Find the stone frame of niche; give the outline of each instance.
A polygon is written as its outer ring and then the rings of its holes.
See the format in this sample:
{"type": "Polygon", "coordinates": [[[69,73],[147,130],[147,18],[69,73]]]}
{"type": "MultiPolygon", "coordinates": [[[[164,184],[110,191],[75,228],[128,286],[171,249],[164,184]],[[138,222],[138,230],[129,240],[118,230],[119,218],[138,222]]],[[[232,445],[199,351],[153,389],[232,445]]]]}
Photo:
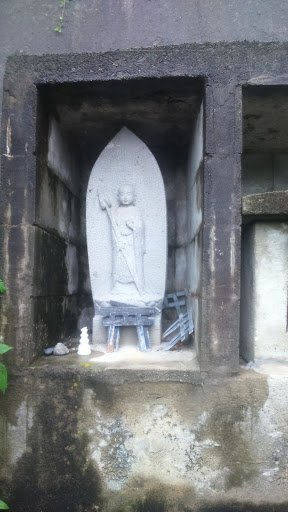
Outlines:
{"type": "Polygon", "coordinates": [[[94,54],[31,56],[15,56],[8,58],[5,72],[2,114],[1,143],[1,191],[0,266],[7,289],[6,297],[1,300],[1,330],[7,343],[15,347],[10,356],[18,366],[27,366],[42,353],[41,332],[34,333],[31,299],[34,295],[35,269],[34,265],[35,247],[39,241],[35,235],[35,199],[37,187],[37,175],[39,163],[35,154],[36,136],[39,126],[37,112],[38,90],[45,86],[53,87],[53,84],[101,81],[109,81],[169,77],[202,77],[205,82],[203,195],[203,212],[201,262],[201,276],[198,317],[199,349],[198,354],[201,372],[211,374],[230,375],[238,371],[239,348],[241,197],[240,193],[242,137],[241,91],[244,84],[288,84],[288,76],[281,71],[287,66],[288,45],[281,43],[242,43],[195,44],[94,54]]]}
{"type": "Polygon", "coordinates": [[[287,360],[287,310],[288,302],[286,272],[287,263],[286,252],[288,230],[288,214],[287,210],[288,186],[287,163],[288,157],[286,121],[288,83],[276,83],[266,80],[264,84],[249,84],[243,88],[243,143],[242,166],[242,248],[241,273],[240,356],[247,362],[258,360],[287,360]],[[270,311],[272,302],[278,305],[275,311],[270,311]],[[251,118],[255,119],[251,130],[250,122],[251,118]]]}

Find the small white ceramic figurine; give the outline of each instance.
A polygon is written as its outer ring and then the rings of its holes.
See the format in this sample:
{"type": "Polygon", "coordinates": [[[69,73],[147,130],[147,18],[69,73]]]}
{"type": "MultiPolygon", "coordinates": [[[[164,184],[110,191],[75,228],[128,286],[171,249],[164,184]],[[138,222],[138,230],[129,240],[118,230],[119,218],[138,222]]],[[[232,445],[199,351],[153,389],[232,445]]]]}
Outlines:
{"type": "Polygon", "coordinates": [[[89,344],[88,332],[88,328],[86,327],[81,328],[80,343],[78,349],[78,355],[90,355],[91,353],[91,348],[89,344]]]}

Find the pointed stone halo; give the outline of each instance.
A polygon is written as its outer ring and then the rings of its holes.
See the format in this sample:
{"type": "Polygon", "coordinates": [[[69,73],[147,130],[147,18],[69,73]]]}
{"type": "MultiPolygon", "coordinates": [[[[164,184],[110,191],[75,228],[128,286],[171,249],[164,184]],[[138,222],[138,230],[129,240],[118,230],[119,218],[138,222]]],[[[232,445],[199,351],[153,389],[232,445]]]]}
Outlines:
{"type": "Polygon", "coordinates": [[[161,301],[165,293],[167,245],[167,221],[165,191],[161,172],[155,158],[144,142],[124,126],[104,149],[93,167],[88,184],[86,208],[86,224],[89,266],[93,300],[99,303],[107,303],[111,300],[136,305],[145,305],[161,301]],[[132,197],[123,198],[126,193],[132,197]]]}

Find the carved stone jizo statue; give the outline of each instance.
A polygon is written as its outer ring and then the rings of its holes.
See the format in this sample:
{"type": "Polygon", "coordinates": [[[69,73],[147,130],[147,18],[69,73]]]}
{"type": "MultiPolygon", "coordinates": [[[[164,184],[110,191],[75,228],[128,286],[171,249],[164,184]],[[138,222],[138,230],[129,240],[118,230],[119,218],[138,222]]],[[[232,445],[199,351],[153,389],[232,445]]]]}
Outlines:
{"type": "Polygon", "coordinates": [[[145,293],[144,272],[145,234],[144,223],[140,212],[135,204],[136,202],[135,193],[132,185],[121,185],[118,190],[118,200],[119,204],[116,208],[112,206],[110,201],[99,193],[99,199],[101,208],[107,212],[111,225],[113,245],[113,270],[112,275],[113,281],[112,294],[119,294],[123,293],[128,295],[136,289],[141,297],[145,293]]]}
{"type": "MultiPolygon", "coordinates": [[[[86,213],[86,226],[90,279],[95,310],[92,343],[106,345],[107,335],[107,328],[102,326],[101,308],[117,307],[118,304],[142,308],[156,308],[157,313],[154,317],[154,324],[149,327],[151,346],[160,346],[161,306],[165,291],[167,246],[167,221],[165,192],[161,173],[155,158],[145,144],[127,128],[123,128],[107,145],[96,161],[91,173],[87,190],[86,213]]],[[[132,332],[132,344],[137,344],[136,329],[121,328],[120,348],[125,342],[125,333],[132,332]]]]}

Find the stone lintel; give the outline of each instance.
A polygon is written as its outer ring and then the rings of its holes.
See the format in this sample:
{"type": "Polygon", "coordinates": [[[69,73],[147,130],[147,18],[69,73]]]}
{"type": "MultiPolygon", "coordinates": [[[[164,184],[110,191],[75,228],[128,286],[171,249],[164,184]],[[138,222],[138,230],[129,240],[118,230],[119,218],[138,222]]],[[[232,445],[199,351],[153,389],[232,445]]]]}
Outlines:
{"type": "Polygon", "coordinates": [[[279,215],[288,214],[288,191],[273,191],[269,192],[247,195],[242,198],[242,215],[279,215]]]}

